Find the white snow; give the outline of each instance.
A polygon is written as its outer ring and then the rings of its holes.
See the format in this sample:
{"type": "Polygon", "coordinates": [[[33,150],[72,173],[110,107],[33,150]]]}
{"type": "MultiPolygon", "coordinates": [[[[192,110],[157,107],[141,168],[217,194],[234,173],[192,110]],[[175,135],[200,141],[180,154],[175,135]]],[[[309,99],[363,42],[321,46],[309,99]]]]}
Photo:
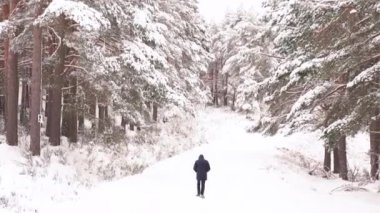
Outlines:
{"type": "MultiPolygon", "coordinates": [[[[96,187],[80,194],[80,199],[75,201],[61,202],[42,206],[38,211],[47,213],[56,212],[159,212],[248,212],[305,212],[312,213],[342,211],[349,213],[359,212],[374,213],[380,212],[380,196],[369,188],[370,192],[344,192],[337,190],[351,183],[335,178],[329,180],[316,176],[308,176],[308,168],[302,167],[304,161],[306,166],[308,161],[317,165],[322,160],[323,154],[322,142],[317,140],[317,134],[297,134],[290,137],[279,136],[273,137],[264,137],[259,134],[252,134],[246,133],[245,128],[249,123],[244,117],[221,110],[205,110],[199,125],[205,127],[206,140],[209,144],[192,150],[158,163],[145,170],[142,174],[129,177],[116,181],[103,183],[96,187]],[[205,200],[195,197],[195,175],[192,169],[194,161],[202,152],[209,161],[212,167],[206,185],[205,200]],[[296,160],[303,159],[302,163],[296,160]]],[[[352,139],[348,149],[349,159],[356,156],[350,153],[355,153],[366,159],[364,139],[361,135],[358,139],[352,139]]],[[[368,161],[361,161],[361,165],[368,165],[368,161]]]]}
{"type": "MultiPolygon", "coordinates": [[[[102,182],[89,189],[77,185],[73,170],[59,162],[60,159],[53,159],[43,173],[37,171],[35,177],[24,171],[25,159],[17,147],[10,147],[4,144],[0,145],[0,213],[17,212],[61,213],[90,212],[134,213],[145,212],[183,213],[206,212],[281,212],[304,213],[337,212],[354,213],[358,212],[373,213],[380,212],[378,182],[369,184],[364,182],[353,183],[341,180],[333,174],[328,180],[317,174],[321,172],[323,156],[323,142],[319,140],[320,133],[299,133],[286,137],[279,135],[272,137],[265,137],[259,134],[247,133],[245,129],[252,124],[245,117],[222,109],[206,109],[200,114],[197,129],[202,131],[197,133],[197,140],[207,141],[206,144],[150,166],[140,174],[107,182],[102,182]],[[201,199],[195,196],[195,175],[192,169],[194,161],[202,152],[209,161],[212,167],[206,184],[205,199],[201,199]],[[347,192],[339,189],[361,187],[369,191],[357,191],[347,192]],[[308,175],[311,171],[318,175],[308,175]]],[[[369,145],[367,134],[361,134],[356,137],[348,139],[348,150],[349,168],[353,170],[357,168],[368,171],[369,163],[368,153],[369,145]]],[[[94,154],[99,154],[93,164],[106,164],[114,160],[107,156],[105,150],[98,149],[94,154]]],[[[148,147],[136,157],[150,156],[149,151],[152,147],[148,147]]],[[[79,158],[84,149],[79,149],[75,154],[79,158]]],[[[167,143],[168,149],[176,141],[167,139],[171,144],[167,143]]],[[[128,162],[134,159],[128,156],[124,160],[128,162]]]]}
{"type": "Polygon", "coordinates": [[[351,88],[358,85],[358,84],[362,84],[367,82],[374,81],[374,80],[380,71],[380,62],[377,63],[364,71],[363,71],[358,75],[351,81],[347,84],[347,88],[351,88]]]}
{"type": "Polygon", "coordinates": [[[94,9],[81,2],[77,2],[68,0],[53,0],[45,10],[43,14],[34,22],[37,23],[43,23],[47,22],[48,23],[53,21],[60,16],[64,15],[71,20],[75,21],[82,29],[89,32],[102,30],[100,29],[105,28],[109,28],[110,24],[106,18],[101,13],[94,9]]]}
{"type": "Polygon", "coordinates": [[[0,37],[1,37],[6,34],[9,27],[9,21],[7,20],[3,21],[1,21],[0,24],[0,37]]]}
{"type": "Polygon", "coordinates": [[[139,26],[145,29],[147,26],[149,22],[151,22],[150,18],[150,14],[148,10],[146,9],[136,9],[135,11],[133,23],[135,24],[133,25],[139,26]]]}
{"type": "Polygon", "coordinates": [[[291,118],[293,116],[303,108],[311,105],[316,98],[327,91],[331,86],[332,85],[328,82],[326,82],[319,86],[316,86],[314,89],[310,90],[303,95],[299,97],[299,99],[294,103],[290,112],[287,116],[287,119],[291,118]]]}

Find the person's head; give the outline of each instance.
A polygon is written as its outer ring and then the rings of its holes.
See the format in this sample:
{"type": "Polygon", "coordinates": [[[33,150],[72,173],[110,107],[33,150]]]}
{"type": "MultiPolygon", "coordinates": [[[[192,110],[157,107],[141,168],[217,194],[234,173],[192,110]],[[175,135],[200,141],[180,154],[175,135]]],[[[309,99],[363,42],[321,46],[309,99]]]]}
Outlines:
{"type": "Polygon", "coordinates": [[[204,157],[202,153],[199,157],[199,160],[204,160],[204,157]]]}

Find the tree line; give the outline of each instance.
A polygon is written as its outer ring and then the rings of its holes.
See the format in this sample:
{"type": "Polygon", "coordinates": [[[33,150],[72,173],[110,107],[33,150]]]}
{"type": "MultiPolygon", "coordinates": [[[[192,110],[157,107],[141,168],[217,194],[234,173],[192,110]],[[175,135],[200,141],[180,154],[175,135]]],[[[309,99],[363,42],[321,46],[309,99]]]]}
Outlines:
{"type": "Polygon", "coordinates": [[[348,180],[348,166],[346,151],[346,137],[365,131],[369,133],[370,154],[370,176],[374,179],[379,179],[380,133],[380,113],[379,109],[380,79],[380,3],[376,0],[324,1],[298,0],[294,1],[284,0],[267,0],[263,3],[266,13],[259,17],[249,11],[239,11],[228,14],[223,23],[214,27],[211,50],[216,56],[214,63],[219,65],[210,69],[209,73],[217,74],[217,79],[229,79],[219,91],[213,93],[215,99],[228,98],[228,103],[232,108],[249,112],[261,112],[259,121],[251,130],[275,135],[279,130],[291,133],[301,130],[320,130],[325,143],[324,169],[329,172],[334,164],[334,173],[338,173],[342,179],[348,180]],[[332,152],[335,158],[331,159],[332,152]]]}
{"type": "Polygon", "coordinates": [[[2,0],[1,5],[1,14],[0,31],[2,51],[0,67],[2,71],[1,82],[0,110],[4,123],[7,144],[15,146],[19,143],[19,129],[22,125],[30,136],[30,150],[33,155],[39,155],[41,146],[41,129],[48,136],[50,145],[57,146],[61,144],[61,136],[67,136],[72,143],[78,142],[78,137],[83,131],[86,121],[90,122],[92,132],[102,134],[115,126],[113,120],[116,115],[123,117],[118,126],[125,127],[128,123],[131,129],[150,121],[155,122],[158,118],[158,110],[178,108],[184,112],[191,113],[197,104],[203,101],[205,95],[199,75],[207,70],[207,65],[210,58],[208,51],[209,42],[203,20],[199,16],[196,1],[162,0],[158,1],[140,0],[101,0],[97,1],[85,0],[2,0]]]}

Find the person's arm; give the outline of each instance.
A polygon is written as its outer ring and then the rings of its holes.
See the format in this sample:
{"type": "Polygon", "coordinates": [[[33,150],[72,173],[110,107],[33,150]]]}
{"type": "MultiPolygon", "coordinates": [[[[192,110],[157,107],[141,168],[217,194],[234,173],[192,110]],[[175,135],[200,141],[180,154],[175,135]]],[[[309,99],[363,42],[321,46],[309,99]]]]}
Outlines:
{"type": "Polygon", "coordinates": [[[194,171],[197,172],[197,162],[195,162],[193,168],[194,171]]]}
{"type": "Polygon", "coordinates": [[[207,172],[210,171],[211,167],[210,169],[210,165],[208,161],[207,162],[207,172]]]}

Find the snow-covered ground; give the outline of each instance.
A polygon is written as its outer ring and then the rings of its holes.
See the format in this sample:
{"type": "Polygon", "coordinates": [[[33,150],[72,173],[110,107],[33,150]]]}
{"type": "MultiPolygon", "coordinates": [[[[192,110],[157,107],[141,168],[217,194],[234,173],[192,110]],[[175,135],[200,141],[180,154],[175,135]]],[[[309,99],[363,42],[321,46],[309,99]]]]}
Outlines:
{"type": "MultiPolygon", "coordinates": [[[[380,211],[380,195],[374,191],[364,192],[348,192],[333,190],[350,183],[337,179],[329,180],[316,176],[310,176],[307,170],[297,166],[297,162],[292,162],[283,150],[302,151],[310,154],[310,159],[321,160],[322,152],[321,142],[316,141],[316,135],[299,134],[289,137],[264,137],[258,134],[252,134],[246,133],[245,128],[248,122],[244,117],[218,109],[205,111],[199,124],[205,127],[207,144],[166,160],[160,162],[148,168],[141,174],[125,178],[120,180],[101,184],[97,187],[83,193],[77,201],[57,203],[51,206],[42,206],[39,212],[144,212],[163,212],[167,213],[188,212],[320,212],[331,212],[335,211],[376,213],[380,211]],[[195,175],[192,169],[193,163],[201,152],[209,160],[211,167],[205,193],[206,199],[201,199],[195,196],[195,175]]],[[[356,153],[365,157],[365,150],[358,149],[356,153]]]]}
{"type": "MultiPolygon", "coordinates": [[[[193,149],[154,164],[146,169],[140,174],[108,182],[103,182],[89,189],[80,188],[75,199],[58,199],[48,202],[37,199],[39,195],[37,190],[33,199],[38,213],[97,212],[131,212],[135,213],[144,212],[162,212],[166,213],[189,212],[262,212],[331,212],[335,211],[376,213],[380,211],[380,195],[377,193],[379,182],[359,186],[368,191],[348,191],[339,190],[349,185],[357,187],[359,183],[350,183],[334,177],[326,179],[318,175],[309,175],[310,170],[318,167],[323,159],[322,144],[318,139],[317,134],[296,134],[289,137],[280,136],[270,137],[245,132],[249,122],[244,116],[233,113],[223,109],[206,109],[201,115],[199,122],[199,129],[203,129],[207,144],[193,149]],[[204,154],[211,165],[209,179],[206,184],[205,199],[196,198],[196,185],[195,176],[192,167],[199,154],[204,154]]],[[[364,134],[349,140],[349,152],[350,167],[356,167],[363,168],[368,167],[368,145],[364,134]]],[[[57,194],[51,194],[52,199],[61,195],[57,194]]],[[[72,188],[68,184],[67,191],[72,188]]],[[[10,212],[5,209],[1,212],[10,212]]]]}

